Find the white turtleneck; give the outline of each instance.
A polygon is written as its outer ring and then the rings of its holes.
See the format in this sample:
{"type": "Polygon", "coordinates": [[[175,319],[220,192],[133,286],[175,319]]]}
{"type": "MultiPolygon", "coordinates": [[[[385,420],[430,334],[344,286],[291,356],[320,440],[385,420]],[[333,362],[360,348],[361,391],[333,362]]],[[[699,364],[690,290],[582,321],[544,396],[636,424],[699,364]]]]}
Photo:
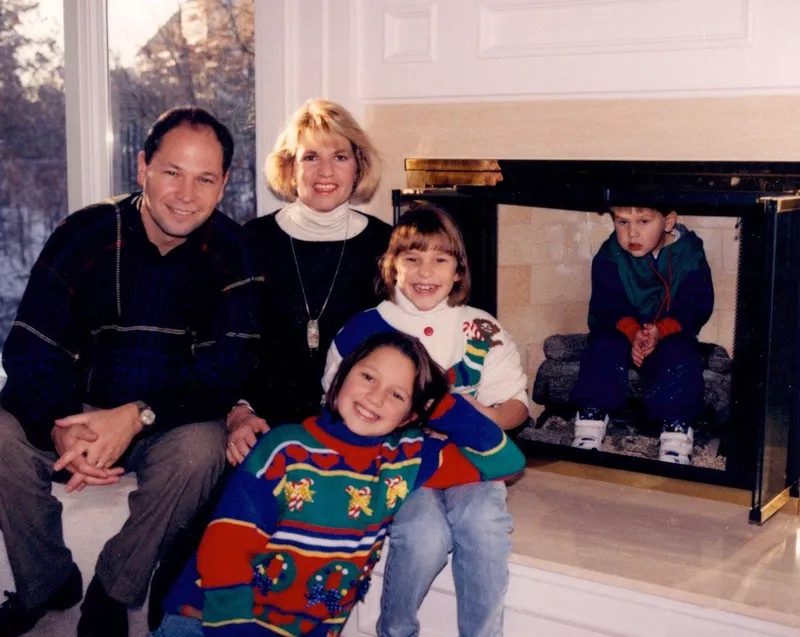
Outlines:
{"type": "Polygon", "coordinates": [[[366,227],[368,223],[368,217],[351,209],[348,201],[344,203],[329,212],[318,212],[298,199],[276,213],[276,221],[279,227],[290,236],[295,239],[314,242],[333,241],[341,241],[346,238],[351,239],[361,233],[366,227]]]}
{"type": "MultiPolygon", "coordinates": [[[[495,325],[497,330],[492,337],[494,342],[482,365],[480,382],[476,388],[478,401],[486,405],[497,404],[513,398],[527,405],[527,381],[518,351],[509,333],[502,328],[496,318],[480,309],[465,305],[450,307],[445,299],[430,310],[420,310],[395,286],[394,301],[385,300],[370,312],[377,312],[388,325],[401,332],[417,337],[422,343],[434,361],[445,369],[449,369],[461,361],[474,368],[475,363],[468,360],[467,353],[471,347],[468,341],[475,337],[475,328],[479,323],[495,325]]],[[[334,339],[327,356],[326,367],[322,382],[325,392],[329,387],[342,359],[337,347],[337,339],[334,339]]],[[[341,332],[358,328],[358,320],[347,323],[341,332]]],[[[365,334],[353,340],[357,343],[370,334],[365,334]]]]}
{"type": "Polygon", "coordinates": [[[449,306],[447,297],[430,310],[420,310],[395,286],[394,293],[395,297],[394,301],[384,301],[377,308],[382,317],[391,325],[397,329],[420,339],[435,362],[446,369],[462,358],[463,350],[458,338],[463,318],[465,306],[449,306]]]}

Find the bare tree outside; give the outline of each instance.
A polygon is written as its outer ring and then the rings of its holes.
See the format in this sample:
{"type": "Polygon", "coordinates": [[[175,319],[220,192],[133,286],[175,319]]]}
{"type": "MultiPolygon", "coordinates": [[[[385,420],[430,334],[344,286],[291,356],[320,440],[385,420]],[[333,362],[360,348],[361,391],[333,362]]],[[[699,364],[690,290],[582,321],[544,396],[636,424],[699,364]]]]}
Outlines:
{"type": "Polygon", "coordinates": [[[110,88],[113,124],[117,143],[114,160],[114,186],[119,193],[136,189],[136,153],[141,148],[149,125],[164,110],[179,105],[198,105],[209,109],[231,129],[237,146],[222,209],[240,223],[255,216],[255,178],[254,41],[254,0],[173,0],[176,10],[165,23],[153,25],[153,34],[136,55],[132,63],[126,64],[114,56],[114,34],[110,32],[111,54],[110,88]]]}
{"type": "Polygon", "coordinates": [[[63,28],[60,17],[40,15],[38,2],[27,0],[0,0],[0,348],[4,342],[28,279],[30,270],[46,239],[67,212],[65,108],[63,81],[63,28]]]}

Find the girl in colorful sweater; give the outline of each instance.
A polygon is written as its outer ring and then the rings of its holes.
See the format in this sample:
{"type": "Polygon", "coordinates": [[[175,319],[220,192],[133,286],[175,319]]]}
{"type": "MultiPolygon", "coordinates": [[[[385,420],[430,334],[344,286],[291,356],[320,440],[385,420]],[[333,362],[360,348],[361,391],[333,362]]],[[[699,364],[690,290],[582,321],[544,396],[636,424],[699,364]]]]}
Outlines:
{"type": "Polygon", "coordinates": [[[446,393],[446,379],[417,339],[394,333],[373,335],[348,353],[332,382],[322,414],[301,424],[280,426],[264,435],[231,479],[197,553],[176,584],[165,603],[167,614],[153,637],[306,635],[331,637],[339,634],[354,605],[366,592],[390,522],[409,494],[423,485],[438,488],[485,480],[501,480],[522,471],[525,459],[500,429],[461,398],[446,393]],[[443,435],[431,436],[417,428],[423,424],[443,435]]]}
{"type": "MultiPolygon", "coordinates": [[[[470,289],[470,276],[463,239],[453,220],[444,211],[423,204],[406,212],[393,230],[388,250],[381,259],[382,287],[387,300],[350,320],[335,338],[328,355],[323,386],[327,389],[342,359],[369,334],[398,331],[418,337],[436,363],[447,370],[452,394],[463,397],[471,407],[470,415],[484,414],[504,430],[522,424],[528,416],[525,376],[517,350],[510,336],[492,315],[466,304],[470,289]]],[[[446,566],[450,551],[457,600],[458,632],[461,637],[502,635],[504,597],[508,586],[508,560],[511,550],[510,534],[512,521],[506,507],[506,489],[502,481],[440,488],[430,485],[414,493],[395,518],[386,568],[378,632],[381,637],[406,637],[419,634],[418,609],[437,574],[446,566]]],[[[448,430],[466,432],[472,425],[465,413],[448,412],[448,430]]]]}

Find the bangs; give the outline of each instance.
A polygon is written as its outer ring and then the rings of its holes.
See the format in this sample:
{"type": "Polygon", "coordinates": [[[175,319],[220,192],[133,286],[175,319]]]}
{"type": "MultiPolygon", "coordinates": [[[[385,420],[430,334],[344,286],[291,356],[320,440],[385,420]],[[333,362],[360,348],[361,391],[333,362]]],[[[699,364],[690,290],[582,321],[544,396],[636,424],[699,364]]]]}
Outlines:
{"type": "Polygon", "coordinates": [[[656,208],[633,206],[617,206],[609,208],[613,217],[624,216],[630,217],[655,216],[661,215],[666,217],[669,213],[669,211],[665,212],[656,208]]]}
{"type": "Polygon", "coordinates": [[[310,126],[302,130],[298,130],[297,139],[297,146],[300,146],[303,142],[315,144],[324,145],[327,140],[337,136],[327,123],[323,122],[318,125],[310,126]]]}
{"type": "Polygon", "coordinates": [[[433,229],[428,232],[412,226],[408,226],[396,232],[396,237],[397,241],[393,247],[396,254],[413,250],[422,251],[438,251],[459,259],[459,254],[456,243],[443,228],[433,229]]]}
{"type": "Polygon", "coordinates": [[[293,141],[296,150],[304,141],[324,145],[326,141],[336,137],[340,137],[344,139],[352,146],[352,142],[339,125],[333,120],[319,116],[319,115],[310,114],[297,126],[293,141]]]}

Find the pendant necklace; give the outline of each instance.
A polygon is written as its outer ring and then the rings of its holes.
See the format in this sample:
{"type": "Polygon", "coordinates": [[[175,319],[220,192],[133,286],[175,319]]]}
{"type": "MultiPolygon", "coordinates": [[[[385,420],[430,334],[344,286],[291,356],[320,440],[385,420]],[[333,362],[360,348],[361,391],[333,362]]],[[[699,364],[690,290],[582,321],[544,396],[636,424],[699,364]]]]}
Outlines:
{"type": "Polygon", "coordinates": [[[326,308],[336,282],[342,261],[347,241],[349,231],[350,215],[348,210],[348,216],[344,239],[341,251],[331,284],[324,302],[320,311],[316,318],[312,317],[299,266],[292,236],[289,235],[291,249],[299,280],[304,303],[308,319],[306,333],[308,347],[312,351],[319,349],[320,339],[319,321],[326,308]]]}

